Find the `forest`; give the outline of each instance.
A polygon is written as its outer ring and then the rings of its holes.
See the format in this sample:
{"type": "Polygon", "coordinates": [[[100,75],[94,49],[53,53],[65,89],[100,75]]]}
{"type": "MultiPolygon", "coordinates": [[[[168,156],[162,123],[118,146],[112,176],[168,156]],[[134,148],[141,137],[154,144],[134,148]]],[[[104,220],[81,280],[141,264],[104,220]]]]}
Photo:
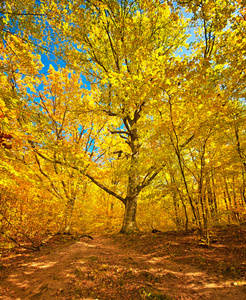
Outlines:
{"type": "Polygon", "coordinates": [[[65,233],[81,235],[148,232],[154,229],[162,231],[181,231],[198,230],[206,245],[211,246],[210,232],[215,227],[230,224],[242,224],[246,222],[246,108],[245,104],[246,82],[246,6],[244,1],[237,0],[5,0],[0,2],[0,45],[1,49],[0,70],[0,249],[10,248],[23,243],[34,248],[51,235],[65,233]]]}

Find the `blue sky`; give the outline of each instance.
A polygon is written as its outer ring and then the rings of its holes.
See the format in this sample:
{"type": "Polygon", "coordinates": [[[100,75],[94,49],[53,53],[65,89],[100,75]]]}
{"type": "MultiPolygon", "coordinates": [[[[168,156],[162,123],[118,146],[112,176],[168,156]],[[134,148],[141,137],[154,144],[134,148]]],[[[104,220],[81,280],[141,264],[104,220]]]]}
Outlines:
{"type": "Polygon", "coordinates": [[[66,66],[65,62],[61,60],[55,61],[55,56],[51,54],[52,55],[42,54],[41,56],[41,60],[44,66],[42,70],[42,74],[46,74],[48,70],[50,65],[52,65],[56,71],[60,67],[64,67],[66,66]]]}

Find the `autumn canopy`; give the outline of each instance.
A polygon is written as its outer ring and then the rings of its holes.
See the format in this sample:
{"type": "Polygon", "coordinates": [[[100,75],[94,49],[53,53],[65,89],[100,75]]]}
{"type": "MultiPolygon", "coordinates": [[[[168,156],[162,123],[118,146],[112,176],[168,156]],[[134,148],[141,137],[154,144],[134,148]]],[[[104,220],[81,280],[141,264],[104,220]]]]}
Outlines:
{"type": "Polygon", "coordinates": [[[14,237],[41,239],[49,233],[64,232],[102,233],[148,231],[152,226],[161,230],[198,228],[209,244],[209,230],[215,225],[246,221],[246,125],[245,94],[246,88],[246,7],[241,0],[191,0],[187,1],[145,0],[5,0],[0,3],[1,48],[0,73],[0,233],[7,241],[14,237]]]}

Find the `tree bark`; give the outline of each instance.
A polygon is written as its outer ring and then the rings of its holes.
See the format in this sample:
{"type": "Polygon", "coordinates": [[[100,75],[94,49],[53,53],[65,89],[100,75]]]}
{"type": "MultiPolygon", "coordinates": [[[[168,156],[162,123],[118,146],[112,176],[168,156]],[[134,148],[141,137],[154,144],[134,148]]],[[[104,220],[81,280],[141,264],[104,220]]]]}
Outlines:
{"type": "Polygon", "coordinates": [[[128,197],[126,198],[125,209],[124,218],[122,226],[120,233],[132,233],[137,232],[139,231],[136,220],[137,204],[137,196],[133,197],[128,197]]]}

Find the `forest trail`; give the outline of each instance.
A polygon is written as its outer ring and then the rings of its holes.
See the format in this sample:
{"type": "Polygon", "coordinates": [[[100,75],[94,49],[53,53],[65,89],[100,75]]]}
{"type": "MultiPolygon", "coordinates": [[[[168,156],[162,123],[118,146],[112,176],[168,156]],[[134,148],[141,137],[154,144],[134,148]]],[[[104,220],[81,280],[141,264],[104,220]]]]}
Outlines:
{"type": "MultiPolygon", "coordinates": [[[[67,241],[66,244],[56,241],[46,246],[39,252],[25,252],[2,258],[2,266],[0,270],[0,300],[20,300],[31,299],[35,300],[64,299],[97,299],[101,300],[120,299],[136,300],[141,299],[191,300],[195,299],[232,300],[241,300],[246,299],[246,287],[245,276],[239,275],[241,279],[236,281],[232,278],[227,278],[206,270],[206,266],[202,269],[186,262],[176,261],[174,253],[179,253],[181,259],[182,253],[186,259],[196,254],[188,244],[192,245],[191,238],[159,235],[141,234],[136,236],[95,236],[93,240],[82,238],[77,241],[67,241]],[[180,249],[178,245],[185,248],[180,249]]],[[[216,252],[217,248],[211,252],[204,249],[206,255],[216,252]]]]}

